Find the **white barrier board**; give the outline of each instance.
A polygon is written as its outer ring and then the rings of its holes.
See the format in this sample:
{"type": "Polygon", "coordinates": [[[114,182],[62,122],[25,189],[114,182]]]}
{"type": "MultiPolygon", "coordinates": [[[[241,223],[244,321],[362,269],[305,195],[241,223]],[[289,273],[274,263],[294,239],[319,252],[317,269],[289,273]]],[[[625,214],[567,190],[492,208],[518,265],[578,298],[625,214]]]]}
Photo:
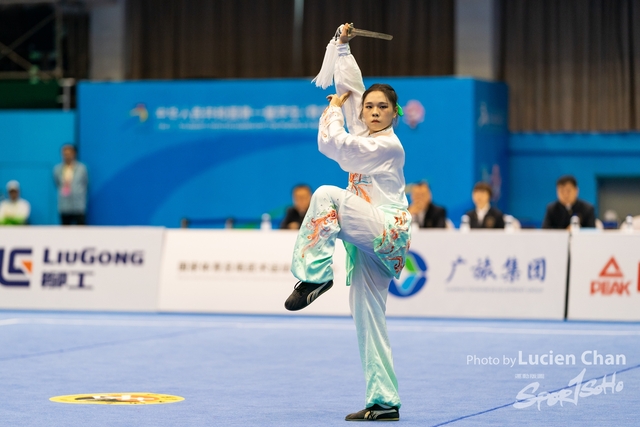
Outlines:
{"type": "MultiPolygon", "coordinates": [[[[290,314],[284,307],[284,302],[291,292],[297,280],[290,272],[291,258],[297,232],[282,230],[265,231],[255,230],[166,230],[160,284],[159,309],[163,311],[278,314],[290,314]]],[[[335,277],[332,289],[298,314],[333,315],[349,315],[348,289],[345,285],[345,249],[338,239],[333,264],[335,277]]]]}
{"type": "Polygon", "coordinates": [[[640,321],[640,233],[626,234],[619,231],[609,231],[598,233],[578,233],[571,238],[571,255],[568,318],[579,320],[609,320],[640,321]]]}
{"type": "Polygon", "coordinates": [[[136,227],[1,227],[0,232],[0,308],[8,309],[99,310],[130,311],[153,311],[157,309],[157,292],[158,288],[161,250],[164,230],[160,228],[136,227]]]}
{"type": "Polygon", "coordinates": [[[391,284],[387,307],[387,315],[413,316],[534,319],[564,319],[567,270],[568,235],[566,231],[526,230],[510,233],[499,230],[473,230],[469,233],[441,230],[420,230],[412,234],[410,254],[401,278],[391,284]]]}
{"type": "MultiPolygon", "coordinates": [[[[391,285],[387,311],[388,315],[544,319],[560,319],[564,318],[567,265],[568,233],[552,231],[521,232],[510,234],[499,231],[476,231],[466,234],[454,232],[429,230],[416,232],[412,239],[412,249],[407,266],[401,278],[391,285]]],[[[283,303],[292,290],[295,280],[289,270],[296,233],[288,231],[194,230],[167,230],[162,265],[159,307],[160,311],[255,313],[285,314],[283,303]]],[[[345,285],[344,249],[339,240],[334,258],[335,283],[333,288],[299,314],[349,315],[348,289],[345,285]]]]}

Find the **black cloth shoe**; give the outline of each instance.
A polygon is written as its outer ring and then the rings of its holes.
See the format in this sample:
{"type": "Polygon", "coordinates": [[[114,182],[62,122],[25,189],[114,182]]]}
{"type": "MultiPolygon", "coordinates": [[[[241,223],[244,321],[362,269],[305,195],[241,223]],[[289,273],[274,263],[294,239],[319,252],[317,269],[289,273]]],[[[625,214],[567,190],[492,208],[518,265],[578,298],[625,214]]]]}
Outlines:
{"type": "Polygon", "coordinates": [[[397,408],[393,407],[386,409],[379,405],[375,403],[373,406],[364,409],[358,412],[347,415],[345,419],[347,421],[399,421],[399,412],[397,408]]]}
{"type": "Polygon", "coordinates": [[[285,308],[290,311],[296,311],[305,308],[321,295],[330,289],[333,284],[333,280],[318,284],[305,282],[301,281],[297,283],[292,293],[285,302],[285,308]]]}

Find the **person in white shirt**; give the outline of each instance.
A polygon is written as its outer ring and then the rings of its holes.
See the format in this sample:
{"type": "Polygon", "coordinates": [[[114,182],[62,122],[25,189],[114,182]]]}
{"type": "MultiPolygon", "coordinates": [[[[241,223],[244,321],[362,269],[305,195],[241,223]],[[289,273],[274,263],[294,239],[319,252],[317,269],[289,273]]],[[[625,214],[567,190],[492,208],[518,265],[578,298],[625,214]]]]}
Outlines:
{"type": "Polygon", "coordinates": [[[9,195],[9,199],[0,202],[0,225],[23,225],[27,223],[30,215],[30,203],[20,197],[20,186],[18,181],[12,180],[7,183],[6,188],[9,195]]]}
{"type": "Polygon", "coordinates": [[[314,192],[309,209],[303,221],[293,253],[292,272],[299,281],[284,306],[289,310],[298,310],[307,306],[333,285],[333,272],[331,267],[336,238],[343,240],[347,253],[347,284],[350,288],[350,308],[356,327],[361,359],[366,381],[365,409],[347,416],[347,421],[382,420],[398,420],[401,405],[385,319],[386,300],[391,279],[399,276],[403,269],[409,245],[411,216],[407,209],[404,173],[405,153],[402,145],[394,132],[393,125],[401,111],[397,102],[397,95],[391,86],[377,83],[365,91],[360,70],[349,48],[349,24],[344,24],[330,49],[336,49],[334,73],[337,94],[328,96],[330,104],[320,119],[318,139],[319,151],[339,164],[344,171],[349,172],[349,183],[346,190],[333,186],[321,186],[314,192]],[[345,118],[349,133],[344,129],[345,118]]]}

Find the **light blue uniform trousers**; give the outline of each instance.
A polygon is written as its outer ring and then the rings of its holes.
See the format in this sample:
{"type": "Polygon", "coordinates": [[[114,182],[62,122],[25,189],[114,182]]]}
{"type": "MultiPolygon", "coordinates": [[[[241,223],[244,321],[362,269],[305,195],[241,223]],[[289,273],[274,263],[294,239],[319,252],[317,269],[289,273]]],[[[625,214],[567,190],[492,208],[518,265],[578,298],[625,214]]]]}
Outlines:
{"type": "Polygon", "coordinates": [[[333,279],[332,262],[336,238],[354,246],[349,251],[353,258],[353,269],[351,273],[350,308],[355,323],[361,359],[366,382],[366,407],[378,404],[401,407],[385,316],[387,294],[392,275],[374,252],[373,241],[384,232],[384,213],[351,192],[332,186],[321,186],[314,192],[309,209],[301,227],[294,250],[292,265],[292,272],[296,278],[305,282],[320,283],[333,279]]]}

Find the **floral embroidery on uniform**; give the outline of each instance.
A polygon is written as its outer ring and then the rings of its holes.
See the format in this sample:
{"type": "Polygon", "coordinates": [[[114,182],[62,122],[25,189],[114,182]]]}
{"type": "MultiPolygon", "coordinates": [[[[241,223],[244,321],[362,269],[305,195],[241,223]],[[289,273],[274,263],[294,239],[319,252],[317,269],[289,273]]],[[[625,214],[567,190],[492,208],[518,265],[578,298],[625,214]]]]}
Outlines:
{"type": "Polygon", "coordinates": [[[386,258],[391,261],[395,261],[394,268],[394,272],[397,274],[401,273],[404,267],[405,263],[405,258],[402,256],[394,256],[396,257],[392,257],[386,258]]]}
{"type": "Polygon", "coordinates": [[[377,240],[375,251],[385,263],[389,269],[393,271],[398,276],[403,269],[405,264],[405,255],[409,245],[408,232],[409,230],[407,212],[399,210],[388,218],[394,218],[393,222],[389,221],[382,234],[377,240]]]}
{"type": "Polygon", "coordinates": [[[394,248],[393,243],[389,249],[387,242],[387,231],[386,228],[383,232],[380,243],[378,245],[377,249],[378,253],[387,254],[392,252],[394,248]]]}
{"type": "Polygon", "coordinates": [[[332,224],[337,224],[338,216],[335,207],[321,213],[317,218],[311,218],[309,222],[305,225],[307,229],[311,230],[311,234],[307,235],[307,239],[311,241],[306,245],[304,247],[301,252],[301,257],[304,257],[306,250],[316,245],[321,238],[325,238],[332,230],[331,228],[332,224]]]}
{"type": "Polygon", "coordinates": [[[407,216],[406,212],[402,211],[400,216],[394,216],[395,220],[395,225],[400,226],[402,226],[406,224],[407,220],[407,216]]]}
{"type": "Polygon", "coordinates": [[[367,187],[371,186],[371,182],[370,178],[366,175],[354,173],[349,173],[349,183],[348,190],[352,192],[366,201],[370,203],[372,202],[368,193],[364,187],[367,187]]]}

